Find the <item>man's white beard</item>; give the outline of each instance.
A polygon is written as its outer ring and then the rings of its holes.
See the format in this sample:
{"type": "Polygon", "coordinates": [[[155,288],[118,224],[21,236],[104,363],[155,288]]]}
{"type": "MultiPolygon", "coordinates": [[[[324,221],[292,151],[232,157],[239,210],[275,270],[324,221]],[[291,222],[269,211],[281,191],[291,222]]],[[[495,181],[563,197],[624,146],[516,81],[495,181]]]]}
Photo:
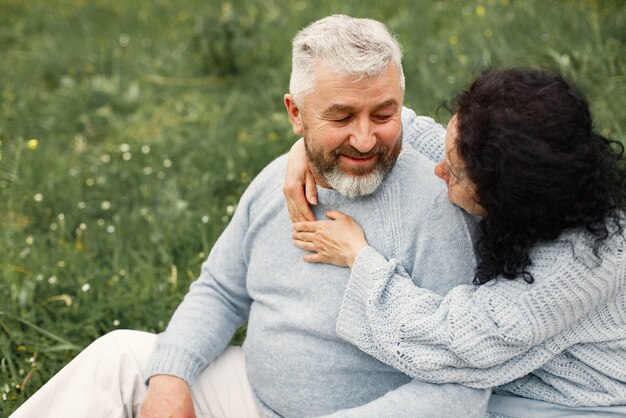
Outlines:
{"type": "Polygon", "coordinates": [[[341,194],[352,198],[371,194],[378,188],[385,176],[384,170],[377,167],[375,170],[370,173],[363,175],[351,175],[345,174],[338,165],[332,171],[324,173],[323,176],[327,183],[335,190],[341,194]]]}

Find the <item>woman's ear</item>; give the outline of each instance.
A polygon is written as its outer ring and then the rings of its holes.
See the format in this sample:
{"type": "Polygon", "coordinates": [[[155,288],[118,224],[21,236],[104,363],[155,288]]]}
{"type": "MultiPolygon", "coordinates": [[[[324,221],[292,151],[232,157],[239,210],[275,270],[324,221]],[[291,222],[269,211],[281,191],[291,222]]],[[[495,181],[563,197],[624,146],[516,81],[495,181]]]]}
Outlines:
{"type": "Polygon", "coordinates": [[[291,122],[293,128],[293,132],[297,135],[303,135],[304,131],[304,125],[302,121],[302,116],[299,107],[298,107],[290,94],[285,94],[284,98],[284,102],[291,122]]]}

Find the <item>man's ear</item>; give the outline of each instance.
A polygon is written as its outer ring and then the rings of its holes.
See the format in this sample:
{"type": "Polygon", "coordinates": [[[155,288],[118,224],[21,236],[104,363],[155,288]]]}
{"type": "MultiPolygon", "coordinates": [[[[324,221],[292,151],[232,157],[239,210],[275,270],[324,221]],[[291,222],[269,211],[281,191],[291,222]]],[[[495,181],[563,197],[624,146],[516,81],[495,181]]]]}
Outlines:
{"type": "Polygon", "coordinates": [[[302,121],[302,116],[299,107],[298,107],[290,94],[285,94],[284,98],[284,102],[292,125],[294,133],[297,135],[303,135],[304,131],[304,125],[302,121]]]}

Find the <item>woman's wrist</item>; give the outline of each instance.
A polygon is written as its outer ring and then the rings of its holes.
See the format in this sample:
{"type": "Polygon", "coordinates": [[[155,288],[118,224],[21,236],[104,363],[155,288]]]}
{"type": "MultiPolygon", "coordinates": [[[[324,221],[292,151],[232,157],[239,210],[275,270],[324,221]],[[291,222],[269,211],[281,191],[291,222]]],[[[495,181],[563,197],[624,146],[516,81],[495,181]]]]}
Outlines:
{"type": "Polygon", "coordinates": [[[349,268],[352,268],[360,251],[367,247],[368,246],[366,243],[365,245],[357,247],[356,247],[350,252],[346,258],[346,262],[349,268]]]}

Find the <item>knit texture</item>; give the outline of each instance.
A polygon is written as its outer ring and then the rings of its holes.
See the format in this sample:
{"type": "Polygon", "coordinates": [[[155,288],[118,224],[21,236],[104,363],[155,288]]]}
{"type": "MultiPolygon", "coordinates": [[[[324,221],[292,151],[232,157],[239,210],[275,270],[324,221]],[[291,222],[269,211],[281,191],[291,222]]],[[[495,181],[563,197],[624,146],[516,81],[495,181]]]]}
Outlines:
{"type": "MultiPolygon", "coordinates": [[[[179,376],[192,384],[197,374],[225,348],[236,329],[248,320],[247,336],[244,345],[248,375],[260,409],[268,417],[306,417],[330,414],[334,417],[413,417],[417,413],[423,416],[466,416],[483,414],[489,391],[472,389],[458,385],[441,386],[415,380],[370,356],[336,336],[335,325],[351,270],[331,265],[303,262],[303,252],[291,243],[291,224],[282,192],[286,157],[281,157],[269,165],[252,183],[242,197],[230,223],[214,246],[197,279],[174,314],[165,332],[159,335],[157,347],[151,359],[149,375],[168,374],[179,376]]],[[[416,284],[442,295],[471,276],[474,257],[469,230],[471,219],[447,201],[444,184],[433,175],[433,163],[410,149],[401,153],[396,165],[374,194],[356,199],[347,198],[331,190],[318,188],[319,204],[313,209],[317,219],[323,219],[324,210],[337,209],[350,215],[366,229],[371,245],[386,257],[392,254],[414,275],[416,284]]]]}
{"type": "Polygon", "coordinates": [[[430,160],[436,163],[444,159],[444,142],[446,131],[442,126],[429,117],[423,116],[417,116],[414,111],[405,107],[402,110],[401,119],[402,119],[404,143],[405,148],[412,148],[425,156],[430,160]]]}
{"type": "Polygon", "coordinates": [[[361,250],[356,258],[337,324],[337,333],[366,352],[415,378],[437,383],[458,382],[477,389],[498,386],[504,391],[524,397],[571,406],[626,405],[626,234],[615,231],[594,251],[595,238],[584,229],[566,231],[555,241],[537,244],[530,253],[532,264],[529,269],[535,279],[533,285],[521,280],[497,279],[482,286],[460,285],[444,296],[416,286],[401,261],[382,255],[372,246],[361,250]]]}

